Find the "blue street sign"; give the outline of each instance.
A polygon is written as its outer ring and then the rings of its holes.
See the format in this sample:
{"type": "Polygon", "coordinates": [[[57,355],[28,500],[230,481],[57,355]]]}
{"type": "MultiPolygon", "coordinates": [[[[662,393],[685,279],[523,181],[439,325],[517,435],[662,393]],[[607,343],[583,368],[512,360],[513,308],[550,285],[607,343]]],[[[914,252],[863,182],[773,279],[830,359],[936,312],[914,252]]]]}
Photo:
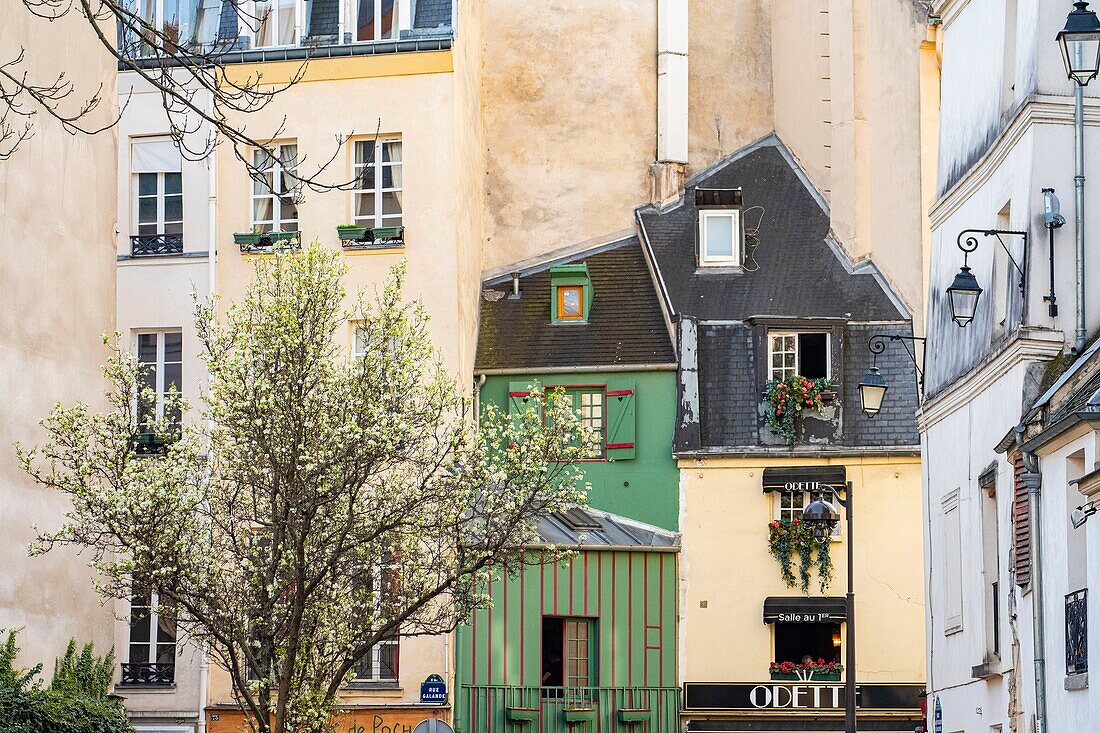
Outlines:
{"type": "Polygon", "coordinates": [[[447,685],[439,675],[433,674],[427,677],[421,686],[421,703],[432,704],[446,704],[447,700],[447,685]]]}
{"type": "Polygon", "coordinates": [[[935,700],[934,713],[934,729],[935,733],[942,733],[942,709],[938,695],[935,700]]]}

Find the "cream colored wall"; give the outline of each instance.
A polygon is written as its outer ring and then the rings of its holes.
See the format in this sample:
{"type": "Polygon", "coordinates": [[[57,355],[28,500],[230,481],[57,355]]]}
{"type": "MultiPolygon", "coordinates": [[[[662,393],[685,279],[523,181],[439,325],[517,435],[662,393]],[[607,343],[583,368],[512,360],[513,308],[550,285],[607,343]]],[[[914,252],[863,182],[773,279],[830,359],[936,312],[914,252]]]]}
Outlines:
{"type": "MultiPolygon", "coordinates": [[[[469,240],[471,225],[457,226],[458,212],[456,194],[460,181],[456,165],[454,74],[442,73],[302,82],[280,94],[278,103],[247,118],[248,133],[261,138],[284,126],[283,139],[296,138],[303,175],[336,153],[335,135],[352,133],[370,138],[380,126],[380,135],[399,134],[402,138],[404,223],[407,229],[405,250],[347,252],[350,270],[344,284],[350,294],[382,284],[391,266],[404,258],[409,263],[405,297],[422,299],[432,320],[428,330],[448,365],[457,372],[464,363],[469,372],[476,319],[475,302],[467,289],[460,291],[460,278],[471,270],[469,257],[476,256],[476,243],[469,240]]],[[[251,279],[254,256],[242,256],[232,239],[233,231],[250,230],[250,181],[242,164],[224,148],[218,158],[217,288],[223,301],[239,300],[251,279]]],[[[315,239],[335,250],[341,249],[335,226],[351,222],[352,194],[339,191],[317,192],[306,190],[299,206],[299,226],[307,242],[315,239]]],[[[323,176],[332,183],[352,178],[352,145],[345,145],[323,176]]]]}
{"type": "Polygon", "coordinates": [[[871,257],[913,312],[915,330],[923,333],[924,283],[922,273],[923,200],[921,186],[921,123],[919,46],[925,35],[924,19],[911,0],[787,0],[772,4],[772,60],[775,91],[775,129],[830,202],[832,227],[850,257],[857,261],[871,257]]]}
{"type": "MultiPolygon", "coordinates": [[[[860,679],[870,682],[918,682],[924,679],[924,614],[920,464],[918,458],[780,459],[733,459],[681,460],[682,535],[681,578],[682,681],[755,681],[768,679],[768,663],[773,660],[772,627],[761,622],[765,597],[798,595],[799,590],[787,588],[781,580],[778,562],[768,553],[768,523],[775,518],[775,495],[761,493],[762,470],[768,466],[845,465],[855,498],[857,638],[857,670],[860,679]],[[738,652],[714,654],[715,649],[738,652]]],[[[827,595],[843,596],[847,587],[846,557],[848,537],[844,536],[830,547],[836,574],[827,595]]],[[[820,595],[813,581],[810,595],[820,595]]]]}
{"type": "MultiPolygon", "coordinates": [[[[579,243],[607,241],[633,228],[633,208],[650,200],[649,168],[656,155],[656,0],[625,0],[614,3],[591,0],[518,3],[513,0],[486,0],[482,26],[483,112],[486,154],[484,267],[489,270],[579,243]]],[[[689,2],[689,175],[773,129],[767,0],[728,3],[689,2]]]]}
{"type": "MultiPolygon", "coordinates": [[[[477,36],[459,41],[452,55],[446,53],[446,63],[435,63],[436,72],[402,76],[389,73],[400,68],[400,56],[384,58],[386,76],[369,76],[376,65],[360,61],[361,78],[325,78],[347,75],[347,65],[310,65],[316,80],[304,82],[282,93],[270,109],[249,116],[248,133],[261,137],[283,124],[287,138],[296,137],[300,153],[315,161],[327,160],[334,150],[334,135],[353,132],[370,137],[380,125],[380,134],[399,134],[402,138],[405,250],[345,252],[349,272],[344,284],[351,295],[364,288],[371,292],[385,280],[391,266],[404,258],[409,263],[405,297],[422,299],[431,318],[428,331],[462,386],[471,385],[480,279],[481,146],[478,118],[477,36]]],[[[249,180],[241,163],[224,152],[218,158],[217,287],[223,302],[241,298],[259,255],[242,256],[232,241],[232,233],[249,228],[249,180]]],[[[419,702],[419,684],[430,674],[448,675],[448,638],[441,636],[401,640],[401,690],[348,693],[349,703],[391,704],[419,702]]],[[[299,209],[299,224],[306,240],[319,239],[324,246],[341,250],[335,226],[351,222],[351,194],[335,191],[320,193],[307,191],[299,209]]],[[[221,669],[211,669],[211,703],[231,703],[229,678],[221,669]]],[[[353,151],[348,144],[327,172],[327,180],[349,180],[353,151]]],[[[459,22],[464,28],[475,19],[461,14],[459,22]]],[[[351,330],[344,334],[350,350],[351,330]]],[[[474,14],[476,6],[463,10],[474,14]]]]}
{"type": "MultiPolygon", "coordinates": [[[[32,523],[49,530],[60,526],[68,503],[59,495],[31,484],[16,463],[12,442],[34,445],[44,438],[37,424],[56,402],[99,401],[104,384],[100,367],[107,356],[99,335],[114,329],[115,208],[116,133],[112,129],[94,136],[70,135],[41,112],[34,118],[35,132],[9,160],[0,162],[0,228],[5,234],[0,250],[0,312],[6,314],[0,336],[0,532],[0,629],[20,629],[21,663],[45,662],[47,675],[71,636],[105,651],[112,645],[113,616],[92,589],[86,558],[66,549],[56,549],[43,558],[27,558],[27,543],[33,538],[32,523]]],[[[0,55],[7,61],[22,47],[27,52],[24,68],[37,83],[51,83],[63,69],[76,97],[87,98],[101,88],[102,109],[88,121],[93,128],[110,120],[115,98],[114,64],[86,24],[71,16],[52,23],[32,16],[19,0],[0,0],[0,55]]]]}
{"type": "Polygon", "coordinates": [[[714,2],[710,0],[689,0],[689,175],[704,168],[773,130],[773,59],[770,51],[772,30],[771,6],[778,4],[765,0],[741,0],[737,2],[714,2]]]}

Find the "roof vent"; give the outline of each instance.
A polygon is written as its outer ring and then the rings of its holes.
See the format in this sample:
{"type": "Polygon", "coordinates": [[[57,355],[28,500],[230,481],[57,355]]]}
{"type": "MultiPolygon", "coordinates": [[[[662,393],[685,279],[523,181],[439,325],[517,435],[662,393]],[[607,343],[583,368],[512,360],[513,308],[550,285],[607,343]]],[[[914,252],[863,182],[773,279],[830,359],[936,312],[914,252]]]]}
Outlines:
{"type": "Polygon", "coordinates": [[[559,519],[570,529],[574,531],[587,530],[598,530],[602,526],[599,521],[583,509],[574,507],[563,512],[558,512],[554,515],[559,519]]]}
{"type": "Polygon", "coordinates": [[[743,203],[743,196],[742,189],[713,189],[695,188],[695,205],[699,208],[711,207],[726,208],[741,207],[743,203]]]}

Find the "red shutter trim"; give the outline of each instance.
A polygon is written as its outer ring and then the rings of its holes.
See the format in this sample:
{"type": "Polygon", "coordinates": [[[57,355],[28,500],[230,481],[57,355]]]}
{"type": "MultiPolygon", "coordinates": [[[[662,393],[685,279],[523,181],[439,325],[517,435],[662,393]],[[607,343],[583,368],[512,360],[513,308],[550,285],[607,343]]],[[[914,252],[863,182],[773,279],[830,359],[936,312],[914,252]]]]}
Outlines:
{"type": "Polygon", "coordinates": [[[615,443],[606,445],[606,449],[610,450],[634,448],[636,444],[632,443],[615,443]]]}
{"type": "Polygon", "coordinates": [[[633,395],[635,391],[628,389],[618,390],[607,391],[606,394],[608,396],[620,396],[633,395]]]}
{"type": "Polygon", "coordinates": [[[522,392],[514,391],[509,391],[509,397],[529,397],[531,394],[531,392],[527,391],[522,392]]]}
{"type": "Polygon", "coordinates": [[[1016,451],[1011,456],[1013,467],[1013,503],[1012,507],[1013,541],[1013,564],[1017,585],[1023,586],[1029,583],[1032,569],[1031,546],[1031,523],[1028,490],[1021,478],[1026,471],[1020,452],[1016,451]]]}

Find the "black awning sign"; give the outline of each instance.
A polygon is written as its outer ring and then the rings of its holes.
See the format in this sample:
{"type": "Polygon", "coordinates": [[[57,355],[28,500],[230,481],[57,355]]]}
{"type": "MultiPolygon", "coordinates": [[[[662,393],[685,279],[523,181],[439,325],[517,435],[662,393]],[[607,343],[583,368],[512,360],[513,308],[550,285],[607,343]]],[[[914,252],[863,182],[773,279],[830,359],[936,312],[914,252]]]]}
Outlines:
{"type": "Polygon", "coordinates": [[[843,490],[846,485],[846,471],[844,466],[811,466],[807,467],[769,467],[764,469],[762,480],[763,489],[765,493],[777,491],[784,492],[819,492],[835,490],[843,490]]]}
{"type": "MultiPolygon", "coordinates": [[[[845,705],[845,687],[843,682],[826,683],[814,682],[771,682],[753,683],[684,683],[684,710],[722,710],[781,711],[799,710],[842,711],[845,705]]],[[[919,713],[919,694],[924,691],[924,684],[896,684],[862,683],[857,686],[857,707],[862,710],[893,710],[919,713]]]]}
{"type": "Polygon", "coordinates": [[[839,624],[847,619],[845,598],[833,597],[769,597],[764,600],[763,615],[764,623],[826,623],[839,624]]]}

